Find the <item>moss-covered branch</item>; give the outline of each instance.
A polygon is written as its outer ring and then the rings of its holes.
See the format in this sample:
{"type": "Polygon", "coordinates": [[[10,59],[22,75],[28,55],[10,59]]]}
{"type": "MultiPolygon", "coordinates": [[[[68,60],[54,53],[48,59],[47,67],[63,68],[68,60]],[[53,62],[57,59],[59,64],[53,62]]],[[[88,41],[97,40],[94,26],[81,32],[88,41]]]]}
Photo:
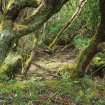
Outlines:
{"type": "Polygon", "coordinates": [[[50,1],[46,0],[43,0],[43,1],[33,14],[34,15],[30,16],[22,22],[22,24],[15,23],[14,26],[14,30],[17,34],[19,37],[20,35],[20,37],[30,33],[36,30],[41,27],[43,23],[44,23],[53,15],[60,10],[60,8],[69,0],[48,0],[50,1]]]}
{"type": "MultiPolygon", "coordinates": [[[[41,27],[47,20],[62,7],[64,3],[65,3],[69,0],[49,0],[51,2],[46,1],[48,0],[44,0],[43,1],[37,9],[35,13],[23,22],[24,23],[19,25],[15,23],[11,20],[11,21],[6,18],[7,19],[1,20],[5,23],[1,24],[1,26],[2,28],[0,32],[0,63],[2,63],[5,58],[8,54],[13,44],[16,39],[28,34],[29,34],[35,31],[41,27]],[[14,23],[14,27],[13,25],[14,23]]],[[[28,2],[27,0],[16,0],[15,3],[19,5],[21,8],[21,4],[23,7],[23,4],[21,3],[20,5],[20,2],[26,3],[24,2],[28,2]]],[[[15,15],[14,13],[13,16],[15,15]]],[[[35,0],[31,0],[33,1],[35,0]]],[[[28,1],[30,2],[32,1],[28,1]]],[[[10,10],[12,10],[11,8],[10,10]]]]}
{"type": "Polygon", "coordinates": [[[40,1],[36,0],[1,0],[0,5],[1,3],[1,10],[2,14],[9,18],[10,19],[14,21],[18,15],[21,10],[27,7],[32,7],[36,8],[41,1],[39,0],[40,1]]]}

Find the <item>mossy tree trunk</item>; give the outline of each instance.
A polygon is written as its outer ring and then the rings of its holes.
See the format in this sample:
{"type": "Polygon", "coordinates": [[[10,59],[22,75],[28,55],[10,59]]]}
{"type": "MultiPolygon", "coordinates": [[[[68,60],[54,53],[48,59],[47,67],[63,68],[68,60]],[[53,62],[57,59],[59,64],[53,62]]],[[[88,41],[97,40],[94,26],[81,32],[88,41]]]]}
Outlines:
{"type": "Polygon", "coordinates": [[[0,73],[4,73],[8,72],[10,68],[14,68],[16,67],[12,65],[18,64],[16,62],[21,58],[17,55],[16,54],[14,59],[13,55],[12,57],[8,57],[14,43],[15,41],[20,39],[20,38],[33,32],[40,28],[43,24],[44,23],[53,15],[58,12],[61,8],[68,0],[9,0],[11,1],[5,0],[0,0],[0,73]],[[24,21],[19,21],[19,19],[17,23],[17,17],[18,17],[20,12],[26,8],[28,7],[29,8],[34,8],[35,11],[30,15],[23,20],[24,21]],[[6,66],[5,63],[3,62],[5,62],[7,58],[11,59],[10,60],[10,62],[6,62],[6,66]],[[16,57],[18,59],[15,59],[16,57]],[[4,69],[5,67],[5,71],[4,69]],[[3,72],[4,70],[5,72],[3,72]],[[10,64],[7,64],[8,63],[10,64]]]}
{"type": "Polygon", "coordinates": [[[33,46],[32,49],[31,53],[29,57],[26,61],[23,68],[22,73],[23,75],[24,73],[25,78],[27,76],[27,72],[28,72],[30,67],[35,54],[35,52],[38,46],[38,41],[40,41],[36,38],[34,38],[33,46]]]}
{"type": "MultiPolygon", "coordinates": [[[[22,63],[21,64],[22,60],[22,57],[19,55],[13,52],[10,52],[7,57],[4,61],[0,68],[0,78],[3,76],[8,76],[10,80],[11,79],[14,79],[16,74],[17,74],[21,73],[22,63]]],[[[5,78],[4,77],[4,79],[5,79],[5,78]]]]}
{"type": "Polygon", "coordinates": [[[105,42],[105,0],[100,0],[100,4],[99,5],[100,7],[101,21],[96,33],[93,37],[89,44],[87,48],[82,51],[78,59],[77,58],[78,61],[77,66],[75,70],[75,73],[80,76],[84,76],[87,70],[90,63],[93,58],[97,53],[98,47],[99,47],[101,43],[105,42]]]}

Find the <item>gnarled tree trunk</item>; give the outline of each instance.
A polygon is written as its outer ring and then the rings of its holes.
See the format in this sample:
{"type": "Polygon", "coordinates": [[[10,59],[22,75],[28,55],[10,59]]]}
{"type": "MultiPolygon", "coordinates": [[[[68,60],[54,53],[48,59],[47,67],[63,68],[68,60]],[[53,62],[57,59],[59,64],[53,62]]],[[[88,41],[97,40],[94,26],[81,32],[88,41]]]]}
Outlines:
{"type": "Polygon", "coordinates": [[[61,8],[68,0],[15,0],[11,1],[5,0],[0,0],[0,16],[2,20],[1,19],[0,40],[0,73],[6,73],[7,70],[8,72],[11,67],[11,70],[15,69],[15,66],[13,65],[17,64],[17,63],[20,58],[18,55],[14,57],[9,57],[7,57],[11,55],[8,55],[11,50],[12,47],[15,41],[20,39],[20,38],[33,32],[40,28],[51,16],[58,12],[61,8]],[[35,12],[34,10],[33,13],[22,21],[23,22],[16,21],[16,19],[21,11],[22,10],[28,7],[31,8],[35,8],[35,12]],[[6,60],[9,58],[10,60],[10,62],[6,62],[6,60]],[[5,61],[6,63],[6,64],[4,63],[5,61]],[[39,1],[41,2],[38,2],[39,1]],[[4,71],[6,72],[3,72],[4,71]]]}

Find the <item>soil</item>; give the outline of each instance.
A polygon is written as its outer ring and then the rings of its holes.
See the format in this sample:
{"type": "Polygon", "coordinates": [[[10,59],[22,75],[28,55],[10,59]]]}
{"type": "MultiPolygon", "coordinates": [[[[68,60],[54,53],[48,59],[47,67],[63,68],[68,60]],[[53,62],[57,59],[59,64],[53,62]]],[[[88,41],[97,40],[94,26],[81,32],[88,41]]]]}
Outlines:
{"type": "Polygon", "coordinates": [[[59,69],[59,68],[63,67],[63,66],[68,64],[75,63],[76,53],[77,52],[73,49],[68,49],[62,52],[60,48],[57,52],[56,50],[56,53],[52,54],[49,54],[41,50],[38,50],[38,51],[33,59],[33,61],[31,65],[28,73],[29,77],[33,77],[33,76],[37,78],[37,79],[44,80],[42,79],[48,80],[57,79],[57,75],[58,77],[57,73],[59,69]]]}

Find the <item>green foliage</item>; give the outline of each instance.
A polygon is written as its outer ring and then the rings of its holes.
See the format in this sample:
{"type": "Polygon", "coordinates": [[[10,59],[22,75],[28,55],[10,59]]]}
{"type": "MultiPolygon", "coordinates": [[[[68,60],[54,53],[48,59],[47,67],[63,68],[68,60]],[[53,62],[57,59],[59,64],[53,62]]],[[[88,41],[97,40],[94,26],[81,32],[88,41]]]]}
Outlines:
{"type": "Polygon", "coordinates": [[[83,13],[82,15],[84,20],[85,18],[86,22],[87,26],[88,24],[88,27],[94,30],[99,22],[100,22],[100,18],[99,5],[99,0],[96,0],[94,3],[94,0],[88,0],[86,7],[86,8],[83,13]]]}
{"type": "MultiPolygon", "coordinates": [[[[41,81],[43,82],[39,81],[31,80],[27,81],[19,82],[13,80],[8,82],[0,83],[0,97],[3,97],[2,101],[4,105],[5,104],[11,103],[11,105],[28,105],[31,103],[35,103],[33,104],[39,103],[42,105],[55,105],[56,98],[59,97],[65,97],[69,100],[70,104],[71,102],[75,104],[88,105],[104,105],[105,103],[105,95],[104,97],[105,91],[105,84],[104,84],[98,80],[99,81],[94,81],[92,80],[88,77],[87,76],[79,80],[72,80],[69,75],[70,74],[66,73],[62,76],[62,78],[61,80],[57,80],[41,81]]],[[[63,103],[63,99],[59,102],[63,103]]]]}
{"type": "MultiPolygon", "coordinates": [[[[87,36],[92,36],[95,32],[95,30],[97,26],[97,25],[100,21],[100,17],[99,6],[98,7],[99,3],[99,0],[96,0],[94,3],[94,0],[88,0],[86,5],[84,9],[83,8],[82,12],[78,18],[66,32],[62,34],[58,41],[58,42],[62,42],[63,41],[67,43],[65,44],[70,43],[70,35],[75,34],[76,31],[77,33],[77,35],[82,33],[79,32],[79,30],[83,31],[85,30],[87,31],[82,34],[83,35],[87,36]]],[[[78,5],[78,1],[74,0],[70,0],[70,3],[67,4],[65,8],[65,5],[58,14],[49,20],[47,25],[46,28],[45,32],[47,37],[46,36],[45,43],[47,42],[50,43],[59,31],[60,30],[61,30],[64,25],[70,18],[74,13],[75,12],[78,5]]]]}
{"type": "Polygon", "coordinates": [[[78,35],[74,38],[73,43],[77,49],[78,48],[81,49],[81,48],[85,48],[89,45],[90,39],[85,37],[83,37],[79,35],[78,35]]]}
{"type": "Polygon", "coordinates": [[[93,59],[91,64],[92,68],[92,69],[94,73],[97,72],[101,73],[101,71],[103,75],[105,72],[105,54],[104,53],[100,53],[96,55],[97,56],[93,58],[95,59],[93,59]]]}
{"type": "MultiPolygon", "coordinates": [[[[40,103],[38,104],[43,105],[57,105],[54,103],[57,97],[65,97],[69,100],[70,104],[73,103],[77,105],[79,104],[82,105],[105,105],[105,84],[100,81],[101,80],[94,81],[88,77],[87,76],[79,80],[74,80],[70,78],[70,73],[66,72],[75,68],[75,67],[74,63],[73,66],[66,66],[63,68],[61,68],[61,78],[58,79],[60,80],[40,81],[30,80],[18,82],[19,81],[12,80],[8,82],[0,81],[0,105],[10,105],[8,104],[15,105],[28,105],[40,103]]],[[[88,0],[88,1],[85,8],[82,12],[80,16],[78,18],[66,32],[60,37],[59,41],[62,43],[62,39],[65,42],[69,42],[70,38],[70,35],[74,35],[76,32],[76,36],[73,41],[74,46],[78,49],[82,49],[88,46],[90,40],[91,39],[86,36],[88,35],[90,36],[94,34],[94,29],[95,31],[96,27],[100,20],[99,7],[99,0],[93,1],[95,0],[88,0]],[[84,31],[84,32],[81,37],[81,32],[79,31],[84,31]]],[[[50,43],[62,27],[70,18],[72,16],[76,9],[78,4],[78,0],[70,0],[70,2],[65,6],[62,9],[57,15],[53,17],[49,20],[45,29],[44,32],[40,32],[39,34],[43,34],[44,33],[46,35],[44,41],[50,43]]],[[[28,36],[30,37],[24,38],[20,41],[20,45],[18,48],[18,52],[24,56],[22,61],[26,61],[31,51],[31,47],[33,43],[33,37],[28,36]]],[[[96,68],[103,65],[105,60],[105,54],[98,54],[96,58],[93,61],[96,68]]],[[[14,0],[9,0],[12,1],[9,5],[8,3],[7,9],[9,9],[12,4],[14,0]]],[[[4,77],[2,75],[2,78],[6,78],[4,77]]]]}
{"type": "MultiPolygon", "coordinates": [[[[102,99],[101,96],[98,96],[100,91],[98,88],[99,84],[101,87],[102,89],[103,87],[103,93],[105,92],[105,88],[101,83],[97,83],[93,81],[90,79],[88,78],[90,77],[85,77],[81,80],[70,80],[70,78],[67,79],[67,78],[64,78],[59,85],[58,92],[59,90],[59,94],[64,96],[66,95],[67,97],[71,97],[70,98],[75,104],[88,105],[92,105],[94,103],[96,105],[96,104],[99,105],[104,105],[105,101],[103,97],[102,99]],[[97,99],[97,101],[94,100],[97,99]]],[[[67,75],[65,76],[67,77],[67,75]]]]}

